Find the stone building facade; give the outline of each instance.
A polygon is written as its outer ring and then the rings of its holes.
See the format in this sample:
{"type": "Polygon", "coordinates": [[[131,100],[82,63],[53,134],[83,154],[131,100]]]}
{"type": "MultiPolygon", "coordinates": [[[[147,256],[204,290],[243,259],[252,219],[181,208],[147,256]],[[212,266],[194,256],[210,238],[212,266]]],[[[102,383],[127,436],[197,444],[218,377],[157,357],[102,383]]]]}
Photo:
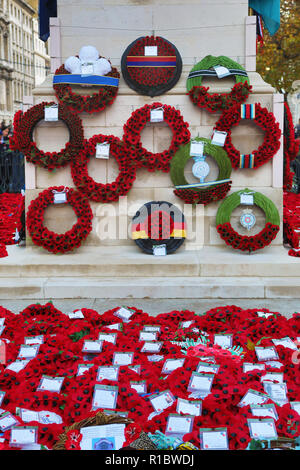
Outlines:
{"type": "Polygon", "coordinates": [[[44,81],[49,65],[48,45],[39,39],[38,26],[38,21],[36,17],[36,10],[28,3],[22,0],[0,0],[0,121],[12,122],[14,113],[21,108],[24,96],[30,95],[35,87],[44,81]]]}

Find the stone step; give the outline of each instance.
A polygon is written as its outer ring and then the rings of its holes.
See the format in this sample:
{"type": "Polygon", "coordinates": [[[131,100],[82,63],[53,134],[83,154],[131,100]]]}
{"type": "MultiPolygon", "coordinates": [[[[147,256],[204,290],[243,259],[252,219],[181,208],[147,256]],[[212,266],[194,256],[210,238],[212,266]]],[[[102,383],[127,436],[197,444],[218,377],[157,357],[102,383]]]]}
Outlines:
{"type": "MultiPolygon", "coordinates": [[[[139,278],[158,278],[179,278],[180,283],[183,277],[210,278],[245,277],[247,284],[249,277],[266,278],[272,277],[289,278],[300,277],[300,259],[288,256],[287,249],[281,246],[267,246],[263,251],[250,254],[241,253],[224,246],[205,247],[196,251],[188,250],[182,247],[175,253],[171,255],[157,257],[144,254],[135,246],[80,247],[76,252],[62,255],[55,255],[37,247],[21,247],[13,245],[8,247],[9,256],[0,260],[0,278],[64,278],[68,277],[85,279],[92,278],[133,278],[133,284],[139,278]]],[[[217,283],[221,286],[221,278],[217,283]]]]}
{"type": "Polygon", "coordinates": [[[207,299],[215,299],[218,306],[218,300],[233,299],[300,299],[300,278],[288,277],[253,277],[249,278],[231,277],[166,277],[140,277],[134,278],[110,277],[106,278],[96,277],[43,277],[39,278],[35,277],[18,278],[4,277],[0,278],[0,306],[1,300],[16,299],[75,299],[179,299],[190,299],[191,301],[207,299]]]}

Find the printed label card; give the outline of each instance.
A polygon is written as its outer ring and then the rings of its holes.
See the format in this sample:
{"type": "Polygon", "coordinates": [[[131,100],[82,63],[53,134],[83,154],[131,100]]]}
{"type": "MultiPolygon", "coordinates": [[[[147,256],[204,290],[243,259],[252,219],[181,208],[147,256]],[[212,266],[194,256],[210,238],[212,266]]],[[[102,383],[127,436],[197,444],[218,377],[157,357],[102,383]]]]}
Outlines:
{"type": "Polygon", "coordinates": [[[266,419],[254,419],[248,418],[248,424],[250,435],[253,439],[264,440],[270,440],[277,439],[277,433],[275,424],[273,419],[272,418],[266,419]]]}
{"type": "Polygon", "coordinates": [[[43,375],[40,382],[39,387],[38,385],[37,391],[48,391],[58,393],[60,393],[61,389],[64,379],[64,377],[52,377],[44,375],[43,375]]]}
{"type": "Polygon", "coordinates": [[[116,344],[117,338],[117,333],[101,333],[100,331],[98,338],[99,341],[104,341],[112,343],[112,344],[116,344]]]}
{"type": "Polygon", "coordinates": [[[297,401],[293,402],[290,402],[290,405],[293,410],[295,410],[300,416],[300,402],[296,402],[297,401]]]}
{"type": "Polygon", "coordinates": [[[214,337],[214,344],[218,345],[222,347],[232,347],[233,334],[215,334],[214,337]]]}
{"type": "Polygon", "coordinates": [[[83,63],[85,64],[81,64],[81,75],[84,76],[89,76],[94,74],[94,67],[93,63],[83,63]]]}
{"type": "Polygon", "coordinates": [[[178,414],[183,413],[181,414],[186,414],[194,416],[199,416],[201,415],[202,407],[202,403],[199,399],[199,401],[189,401],[178,397],[177,402],[177,406],[176,411],[178,414]]]}
{"type": "Polygon", "coordinates": [[[29,345],[23,344],[25,345],[21,345],[18,355],[18,359],[32,359],[37,356],[39,349],[40,344],[29,345]]]}
{"type": "Polygon", "coordinates": [[[227,135],[227,132],[214,130],[213,137],[212,136],[211,142],[213,145],[217,145],[223,147],[225,143],[227,135]]]}
{"type": "Polygon", "coordinates": [[[116,381],[118,380],[119,368],[118,366],[99,366],[97,374],[97,382],[107,379],[107,380],[116,381]]]}
{"type": "Polygon", "coordinates": [[[102,143],[97,143],[96,146],[96,152],[95,156],[96,158],[109,159],[110,153],[110,144],[106,142],[102,143]]]}
{"type": "Polygon", "coordinates": [[[215,71],[218,78],[220,79],[225,77],[231,75],[231,73],[228,68],[224,67],[226,66],[216,65],[218,66],[214,66],[213,68],[215,71]]]}
{"type": "Polygon", "coordinates": [[[0,415],[0,431],[3,432],[10,429],[16,425],[20,423],[19,422],[10,412],[6,412],[0,415]]]}
{"type": "Polygon", "coordinates": [[[33,345],[38,344],[40,345],[44,343],[44,335],[37,335],[39,336],[29,337],[25,337],[24,339],[25,341],[25,345],[33,345]]]}
{"type": "Polygon", "coordinates": [[[67,195],[65,191],[61,191],[63,192],[56,192],[54,193],[53,202],[55,204],[62,204],[67,202],[67,195]]]}
{"type": "Polygon", "coordinates": [[[191,377],[190,380],[187,390],[192,392],[196,391],[207,392],[205,393],[210,392],[214,378],[215,377],[211,374],[202,374],[197,372],[193,372],[191,377]]]}
{"type": "Polygon", "coordinates": [[[146,381],[141,381],[139,382],[135,381],[131,381],[130,384],[131,388],[133,388],[139,395],[146,394],[147,392],[147,386],[146,381]]]}
{"type": "Polygon", "coordinates": [[[114,315],[120,318],[125,322],[129,322],[130,320],[130,319],[135,312],[134,310],[124,307],[120,307],[115,313],[114,311],[114,315]]]}
{"type": "Polygon", "coordinates": [[[204,142],[200,141],[192,140],[190,144],[190,156],[194,156],[201,157],[203,156],[204,148],[204,142]]]}
{"type": "Polygon", "coordinates": [[[267,395],[255,390],[249,389],[244,396],[238,405],[240,407],[251,405],[262,404],[266,402],[269,398],[267,395]]]}
{"type": "Polygon", "coordinates": [[[194,322],[193,320],[189,321],[181,321],[178,326],[179,326],[180,329],[185,329],[190,327],[194,322]]]}
{"type": "Polygon", "coordinates": [[[70,319],[80,319],[84,318],[84,316],[81,310],[78,310],[74,312],[70,312],[67,314],[70,319]]]}
{"type": "Polygon", "coordinates": [[[113,356],[113,365],[120,365],[118,366],[125,365],[129,365],[133,363],[134,353],[132,352],[115,352],[113,356]]]}
{"type": "Polygon", "coordinates": [[[164,374],[169,374],[171,373],[175,370],[184,366],[185,358],[181,358],[179,359],[167,359],[164,364],[161,373],[164,374]]]}
{"type": "Polygon", "coordinates": [[[164,121],[164,110],[161,106],[160,108],[151,109],[150,112],[150,122],[160,122],[164,121]]]}
{"type": "Polygon", "coordinates": [[[229,450],[229,445],[228,441],[227,428],[220,428],[210,429],[202,428],[199,430],[200,436],[200,446],[201,450],[229,450]]]}
{"type": "Polygon", "coordinates": [[[47,121],[58,121],[58,104],[52,104],[54,105],[49,105],[44,107],[44,120],[47,121]]]}
{"type": "Polygon", "coordinates": [[[5,370],[11,370],[17,373],[24,369],[30,361],[29,359],[27,360],[16,360],[16,361],[8,365],[5,370]]]}
{"type": "Polygon", "coordinates": [[[154,354],[150,356],[147,356],[148,361],[153,362],[160,362],[163,358],[164,360],[164,356],[162,355],[156,355],[154,354]]]}
{"type": "Polygon", "coordinates": [[[278,359],[278,355],[276,349],[273,347],[272,346],[268,347],[262,347],[256,346],[255,349],[256,355],[259,361],[264,361],[269,360],[278,359]]]}
{"type": "Polygon", "coordinates": [[[176,401],[172,393],[168,390],[165,391],[160,393],[161,394],[156,394],[149,398],[152,405],[154,409],[157,413],[161,413],[162,411],[170,406],[176,401]]]}
{"type": "Polygon", "coordinates": [[[5,318],[0,318],[0,327],[4,325],[5,321],[5,318]]]}
{"type": "Polygon", "coordinates": [[[254,370],[258,370],[262,371],[265,370],[265,363],[261,364],[251,363],[243,363],[243,372],[245,373],[250,372],[254,370]]]}
{"type": "Polygon", "coordinates": [[[157,56],[158,54],[158,46],[144,46],[144,55],[147,56],[157,56]]]}
{"type": "Polygon", "coordinates": [[[159,333],[161,329],[161,327],[160,326],[152,325],[145,325],[143,329],[143,331],[148,332],[157,332],[159,333]]]}
{"type": "Polygon", "coordinates": [[[38,443],[37,442],[37,435],[38,429],[37,427],[23,426],[16,426],[11,430],[10,439],[10,445],[15,446],[19,446],[38,443]]]}
{"type": "Polygon", "coordinates": [[[116,323],[118,324],[106,325],[105,327],[111,330],[115,330],[122,331],[123,327],[122,323],[116,323]]]}
{"type": "Polygon", "coordinates": [[[160,244],[162,245],[157,245],[153,246],[153,255],[156,256],[166,256],[167,254],[166,244],[160,244]]]}
{"type": "Polygon", "coordinates": [[[44,424],[61,424],[63,421],[61,417],[57,414],[56,413],[44,410],[39,412],[36,412],[31,410],[20,408],[22,409],[17,409],[18,413],[23,422],[27,422],[26,423],[34,421],[44,424]]]}
{"type": "Polygon", "coordinates": [[[118,393],[118,386],[107,386],[96,384],[94,388],[94,391],[92,405],[92,409],[95,410],[100,408],[105,409],[105,408],[112,409],[116,409],[118,393]]]}
{"type": "Polygon", "coordinates": [[[128,368],[133,371],[137,373],[138,374],[140,374],[141,369],[141,365],[135,365],[133,366],[129,366],[128,368]]]}
{"type": "Polygon", "coordinates": [[[78,367],[77,372],[77,376],[81,376],[82,375],[92,367],[95,365],[93,364],[79,364],[78,367]]]}
{"type": "Polygon", "coordinates": [[[155,332],[145,331],[141,331],[139,337],[139,341],[156,341],[157,339],[158,332],[154,331],[155,332]]]}
{"type": "Polygon", "coordinates": [[[5,391],[1,391],[0,389],[0,407],[1,405],[3,400],[6,392],[5,391]]]}
{"type": "Polygon", "coordinates": [[[177,414],[171,413],[173,414],[169,414],[167,421],[165,434],[171,436],[181,436],[181,437],[188,433],[192,432],[193,426],[194,417],[192,416],[184,416],[177,414]]]}
{"type": "Polygon", "coordinates": [[[216,374],[218,371],[220,367],[219,365],[215,364],[211,364],[203,362],[199,362],[196,372],[201,373],[211,373],[216,374]]]}
{"type": "Polygon", "coordinates": [[[252,194],[242,193],[240,196],[240,204],[245,205],[254,205],[254,195],[252,194]]]}
{"type": "Polygon", "coordinates": [[[102,350],[103,342],[99,340],[85,340],[83,345],[82,352],[89,353],[100,353],[102,350]]]}
{"type": "Polygon", "coordinates": [[[263,384],[265,391],[269,396],[271,400],[278,404],[280,406],[282,406],[290,401],[288,399],[287,396],[287,388],[286,383],[281,383],[263,382],[263,384]]]}
{"type": "Polygon", "coordinates": [[[282,373],[271,372],[267,372],[264,376],[261,377],[261,382],[263,382],[267,381],[274,382],[283,383],[284,379],[284,374],[282,373]]]}
{"type": "Polygon", "coordinates": [[[258,311],[256,312],[259,317],[262,317],[267,318],[274,315],[274,313],[268,312],[258,311]]]}
{"type": "Polygon", "coordinates": [[[278,419],[278,415],[274,404],[264,404],[260,405],[251,405],[251,411],[253,415],[253,416],[262,417],[269,417],[274,418],[276,422],[278,419]]]}
{"type": "Polygon", "coordinates": [[[151,352],[155,353],[160,352],[161,348],[162,348],[163,342],[151,341],[147,342],[145,342],[141,349],[141,352],[151,352]]]}
{"type": "Polygon", "coordinates": [[[273,342],[275,346],[279,346],[279,345],[289,349],[296,350],[298,349],[296,345],[292,340],[291,338],[287,337],[279,339],[272,339],[272,343],[273,342]]]}

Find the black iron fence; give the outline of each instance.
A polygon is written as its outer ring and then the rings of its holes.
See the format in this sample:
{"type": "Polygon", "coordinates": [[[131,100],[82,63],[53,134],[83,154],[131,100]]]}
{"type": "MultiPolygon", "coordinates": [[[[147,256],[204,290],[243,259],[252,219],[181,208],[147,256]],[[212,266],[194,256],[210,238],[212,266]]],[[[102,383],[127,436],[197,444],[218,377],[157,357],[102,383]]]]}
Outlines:
{"type": "Polygon", "coordinates": [[[0,193],[19,193],[25,186],[24,156],[19,152],[0,148],[0,193]]]}

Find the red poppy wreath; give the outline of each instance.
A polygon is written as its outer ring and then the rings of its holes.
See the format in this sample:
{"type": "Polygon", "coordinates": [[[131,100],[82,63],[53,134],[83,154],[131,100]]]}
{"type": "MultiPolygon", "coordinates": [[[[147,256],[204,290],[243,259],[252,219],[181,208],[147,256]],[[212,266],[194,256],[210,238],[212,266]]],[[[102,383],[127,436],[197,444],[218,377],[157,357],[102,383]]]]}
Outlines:
{"type": "Polygon", "coordinates": [[[224,148],[230,158],[233,168],[250,168],[255,169],[272,159],[280,147],[280,140],[281,132],[279,125],[276,121],[273,113],[269,112],[258,103],[253,104],[239,105],[234,106],[224,111],[214,128],[215,130],[227,133],[224,148]],[[254,123],[258,125],[265,133],[264,140],[261,146],[250,154],[245,155],[235,148],[231,140],[231,128],[238,125],[242,119],[252,119],[254,123]]]}
{"type": "Polygon", "coordinates": [[[181,145],[189,142],[190,138],[190,132],[188,128],[188,123],[183,121],[183,117],[178,110],[171,106],[158,103],[152,103],[144,106],[134,111],[124,126],[124,133],[123,138],[124,142],[130,146],[130,148],[135,148],[135,154],[134,159],[138,168],[144,167],[150,171],[161,170],[168,173],[170,169],[170,161],[181,145]],[[141,141],[141,132],[148,122],[154,122],[153,117],[153,112],[161,112],[161,120],[167,123],[173,132],[173,135],[170,147],[162,152],[152,153],[143,147],[141,141]]]}
{"type": "Polygon", "coordinates": [[[85,240],[92,229],[92,221],[93,215],[89,204],[83,195],[71,188],[67,188],[61,187],[51,187],[41,192],[37,198],[31,202],[27,214],[27,218],[26,225],[33,242],[38,245],[53,253],[63,253],[71,251],[80,246],[83,240],[85,240]],[[74,224],[72,228],[63,234],[59,234],[49,230],[43,225],[44,212],[49,205],[54,203],[57,195],[60,196],[60,202],[64,202],[70,204],[78,218],[78,222],[74,224]]]}
{"type": "Polygon", "coordinates": [[[83,193],[90,199],[96,202],[104,202],[117,201],[119,197],[128,193],[132,186],[136,176],[136,170],[131,158],[135,152],[131,150],[118,138],[111,135],[95,135],[85,143],[84,148],[71,163],[71,172],[74,183],[79,191],[83,193]],[[98,183],[89,175],[87,166],[90,158],[97,153],[97,148],[98,144],[108,146],[109,155],[115,158],[119,167],[119,174],[114,182],[105,184],[98,183]]]}
{"type": "Polygon", "coordinates": [[[48,169],[50,171],[56,168],[64,166],[74,157],[82,147],[83,143],[84,135],[82,124],[80,118],[69,110],[67,106],[60,104],[58,106],[58,119],[64,122],[68,128],[70,136],[65,148],[58,152],[45,152],[39,149],[33,139],[33,131],[36,125],[45,118],[45,107],[57,104],[53,102],[43,102],[32,107],[24,113],[20,110],[15,114],[14,121],[14,133],[10,141],[10,146],[12,150],[20,150],[25,156],[27,161],[48,169]]]}

